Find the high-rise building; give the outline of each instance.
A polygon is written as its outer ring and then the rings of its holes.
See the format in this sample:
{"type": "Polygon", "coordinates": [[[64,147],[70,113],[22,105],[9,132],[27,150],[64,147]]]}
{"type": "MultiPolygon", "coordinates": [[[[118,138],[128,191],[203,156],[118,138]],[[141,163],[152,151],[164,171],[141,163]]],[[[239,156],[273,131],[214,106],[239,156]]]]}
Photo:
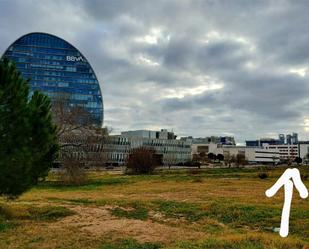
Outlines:
{"type": "Polygon", "coordinates": [[[286,137],[286,143],[288,144],[292,144],[292,136],[289,134],[287,134],[286,137]]]}
{"type": "Polygon", "coordinates": [[[285,135],[283,134],[279,134],[279,140],[281,144],[284,144],[285,142],[285,135]]]}
{"type": "Polygon", "coordinates": [[[81,52],[68,42],[60,38],[50,34],[42,33],[30,33],[19,38],[12,44],[8,47],[3,56],[15,62],[17,68],[26,79],[30,78],[30,86],[31,94],[36,90],[43,92],[51,97],[52,101],[60,98],[64,99],[68,108],[80,107],[84,109],[89,117],[95,125],[102,126],[103,122],[103,101],[99,83],[93,70],[86,58],[81,52]]]}
{"type": "Polygon", "coordinates": [[[293,132],[292,135],[292,142],[291,140],[292,144],[297,144],[298,142],[298,134],[293,132]]]}

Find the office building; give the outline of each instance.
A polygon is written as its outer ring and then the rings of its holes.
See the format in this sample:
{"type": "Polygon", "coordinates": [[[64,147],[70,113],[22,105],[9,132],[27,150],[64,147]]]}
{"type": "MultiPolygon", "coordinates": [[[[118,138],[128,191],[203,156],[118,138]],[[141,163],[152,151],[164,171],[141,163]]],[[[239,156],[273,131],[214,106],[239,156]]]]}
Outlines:
{"type": "Polygon", "coordinates": [[[230,145],[224,145],[212,143],[207,144],[192,144],[192,157],[196,154],[200,154],[202,152],[207,154],[212,153],[216,155],[221,154],[223,155],[225,159],[235,157],[239,154],[243,155],[248,163],[253,164],[251,163],[271,164],[278,163],[280,158],[279,157],[279,149],[274,149],[259,147],[254,147],[230,145]]]}
{"type": "Polygon", "coordinates": [[[125,165],[128,156],[132,150],[141,147],[153,149],[157,155],[161,158],[164,165],[175,165],[180,163],[184,163],[191,160],[191,142],[177,139],[173,132],[169,132],[166,130],[157,131],[141,130],[133,131],[124,132],[120,135],[113,135],[105,137],[99,140],[94,139],[95,142],[87,145],[85,134],[76,134],[62,137],[60,142],[64,145],[67,144],[68,146],[73,142],[79,141],[84,146],[88,146],[86,149],[87,153],[84,153],[84,148],[74,147],[70,148],[73,155],[74,155],[78,158],[83,158],[87,157],[87,162],[88,166],[100,166],[102,167],[108,165],[118,166],[125,165]],[[94,165],[95,162],[98,165],[94,165]],[[96,159],[100,158],[100,160],[96,159]]]}
{"type": "Polygon", "coordinates": [[[30,90],[31,94],[37,90],[42,92],[50,96],[53,102],[60,100],[65,102],[67,108],[81,107],[85,110],[91,121],[98,126],[102,126],[103,120],[103,101],[99,83],[94,71],[84,55],[76,48],[65,40],[50,34],[42,33],[30,33],[19,38],[8,47],[3,56],[15,62],[17,68],[26,79],[30,79],[30,90]]]}
{"type": "Polygon", "coordinates": [[[136,137],[154,139],[176,139],[177,136],[173,133],[175,132],[170,132],[165,129],[161,129],[160,131],[142,130],[138,130],[121,132],[121,135],[127,137],[136,137]]]}
{"type": "Polygon", "coordinates": [[[293,132],[292,134],[287,134],[286,137],[286,144],[297,144],[298,142],[298,134],[293,132]]]}
{"type": "Polygon", "coordinates": [[[285,135],[283,134],[279,134],[279,140],[281,144],[285,144],[285,135]]]}
{"type": "Polygon", "coordinates": [[[192,141],[192,144],[207,144],[211,143],[225,145],[236,145],[235,140],[233,136],[211,136],[195,138],[191,136],[187,137],[183,137],[180,139],[184,140],[188,140],[192,141]]]}
{"type": "Polygon", "coordinates": [[[298,145],[296,144],[289,144],[275,145],[265,144],[267,143],[263,144],[263,148],[271,150],[278,150],[279,152],[279,157],[281,161],[285,161],[287,160],[292,161],[297,157],[299,156],[299,152],[298,145]]]}

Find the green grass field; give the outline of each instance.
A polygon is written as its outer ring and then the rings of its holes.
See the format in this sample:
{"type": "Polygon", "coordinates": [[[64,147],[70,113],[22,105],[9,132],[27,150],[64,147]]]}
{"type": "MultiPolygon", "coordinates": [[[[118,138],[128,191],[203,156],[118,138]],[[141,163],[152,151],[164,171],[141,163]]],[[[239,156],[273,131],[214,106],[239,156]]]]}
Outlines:
{"type": "MultiPolygon", "coordinates": [[[[110,174],[106,172],[89,172],[89,183],[82,186],[60,186],[52,173],[47,182],[41,184],[14,201],[0,200],[0,248],[66,248],[131,249],[179,248],[188,249],[211,248],[245,248],[249,249],[274,248],[309,248],[309,199],[303,200],[294,192],[290,222],[290,235],[286,238],[282,238],[272,229],[279,227],[283,200],[283,190],[273,198],[267,198],[264,193],[284,171],[283,167],[278,169],[242,169],[162,170],[148,176],[130,176],[119,174],[110,174]],[[257,176],[260,171],[268,172],[269,177],[262,180],[257,176]]],[[[309,168],[300,168],[305,185],[309,186],[309,168]]]]}

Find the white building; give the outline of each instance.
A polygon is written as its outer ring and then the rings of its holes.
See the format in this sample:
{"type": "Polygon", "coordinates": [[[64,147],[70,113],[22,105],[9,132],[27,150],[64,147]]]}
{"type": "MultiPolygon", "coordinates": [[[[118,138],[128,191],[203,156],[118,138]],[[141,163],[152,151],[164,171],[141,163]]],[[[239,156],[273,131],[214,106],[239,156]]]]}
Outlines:
{"type": "Polygon", "coordinates": [[[272,150],[278,150],[279,152],[279,157],[281,161],[289,160],[293,161],[295,158],[299,156],[299,153],[298,144],[286,144],[274,145],[270,145],[266,143],[262,144],[263,149],[264,148],[271,151],[272,150]]]}
{"type": "Polygon", "coordinates": [[[166,130],[162,130],[158,132],[154,131],[139,130],[137,131],[124,132],[120,135],[105,136],[98,139],[88,139],[91,138],[84,134],[72,134],[69,136],[62,138],[61,145],[67,145],[66,147],[76,159],[80,159],[85,161],[89,165],[103,166],[108,165],[124,165],[132,149],[143,147],[154,149],[157,155],[158,155],[162,158],[162,162],[166,165],[173,165],[186,162],[191,160],[191,142],[177,139],[173,132],[169,132],[166,130]],[[82,146],[71,146],[69,145],[73,143],[78,144],[82,144],[82,146]]]}
{"type": "Polygon", "coordinates": [[[106,143],[106,148],[111,144],[113,144],[112,150],[108,153],[108,162],[112,164],[119,165],[123,165],[132,149],[143,147],[154,149],[158,155],[161,155],[163,164],[168,165],[174,165],[179,163],[183,163],[191,160],[191,142],[177,139],[175,134],[164,129],[160,131],[141,130],[121,132],[121,135],[110,136],[110,142],[106,143]]]}
{"type": "Polygon", "coordinates": [[[274,149],[259,147],[253,147],[230,145],[221,145],[213,143],[207,144],[192,144],[192,155],[197,154],[203,152],[207,154],[212,153],[216,155],[221,154],[226,158],[234,156],[235,158],[239,154],[244,155],[246,160],[250,163],[277,163],[279,160],[279,153],[278,149],[274,149]]]}
{"type": "Polygon", "coordinates": [[[182,137],[181,140],[191,140],[192,142],[192,144],[208,144],[215,143],[213,144],[231,145],[236,145],[235,140],[233,136],[216,136],[200,137],[196,138],[191,136],[187,137],[182,137]]]}
{"type": "Polygon", "coordinates": [[[165,129],[161,129],[160,131],[142,130],[127,131],[121,132],[121,135],[125,137],[136,137],[140,138],[157,139],[176,139],[177,136],[173,133],[175,132],[170,132],[165,129]]]}
{"type": "Polygon", "coordinates": [[[308,141],[304,142],[300,141],[298,144],[298,155],[301,159],[302,157],[303,162],[307,163],[308,165],[309,161],[308,159],[309,151],[309,143],[308,141]]]}
{"type": "Polygon", "coordinates": [[[264,163],[278,163],[280,160],[280,155],[278,149],[271,149],[261,148],[258,147],[254,149],[254,160],[251,162],[264,163]]]}

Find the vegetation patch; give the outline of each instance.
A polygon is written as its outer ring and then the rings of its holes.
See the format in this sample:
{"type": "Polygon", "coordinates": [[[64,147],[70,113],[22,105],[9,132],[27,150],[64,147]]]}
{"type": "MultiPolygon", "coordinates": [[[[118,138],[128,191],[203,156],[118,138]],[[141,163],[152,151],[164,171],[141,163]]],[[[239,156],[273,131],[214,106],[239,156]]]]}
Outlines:
{"type": "Polygon", "coordinates": [[[279,238],[274,240],[270,240],[269,238],[262,236],[239,236],[235,235],[228,238],[221,239],[213,238],[197,242],[182,242],[178,244],[178,248],[187,249],[266,249],[264,248],[271,249],[287,249],[289,248],[302,249],[304,245],[301,242],[283,240],[279,238]]]}
{"type": "Polygon", "coordinates": [[[203,224],[201,231],[208,233],[215,234],[222,233],[225,228],[225,225],[218,222],[217,220],[213,219],[205,219],[205,225],[203,224]]]}
{"type": "Polygon", "coordinates": [[[0,206],[0,215],[6,219],[11,220],[20,220],[25,219],[29,220],[50,221],[54,221],[67,216],[75,214],[75,212],[64,207],[60,206],[44,206],[40,207],[16,205],[9,206],[7,205],[2,205],[4,206],[0,206]]]}
{"type": "Polygon", "coordinates": [[[148,214],[148,209],[138,202],[135,202],[128,205],[125,207],[118,207],[111,209],[111,214],[117,217],[123,217],[131,219],[145,220],[148,219],[149,215],[148,214]]]}
{"type": "Polygon", "coordinates": [[[0,233],[12,228],[16,227],[17,224],[11,220],[10,221],[9,217],[7,213],[7,209],[6,206],[2,205],[0,205],[0,233]]]}
{"type": "Polygon", "coordinates": [[[75,214],[75,212],[64,207],[58,206],[60,207],[44,206],[46,207],[42,207],[30,208],[29,211],[30,214],[32,219],[47,221],[54,221],[64,217],[69,216],[75,214]]]}
{"type": "Polygon", "coordinates": [[[156,207],[155,206],[156,211],[158,211],[162,213],[167,217],[174,218],[183,218],[190,222],[192,222],[197,221],[206,216],[206,211],[202,209],[199,205],[191,203],[172,201],[164,201],[158,200],[153,202],[153,203],[156,207]]]}
{"type": "Polygon", "coordinates": [[[162,179],[174,181],[192,181],[194,182],[198,177],[198,179],[207,178],[238,178],[242,177],[255,178],[256,176],[256,170],[251,169],[235,168],[225,168],[203,169],[199,169],[195,168],[197,169],[193,169],[171,170],[159,170],[155,172],[160,175],[162,179]]]}
{"type": "Polygon", "coordinates": [[[104,245],[100,248],[103,249],[143,249],[157,249],[162,248],[160,244],[152,243],[138,243],[136,240],[132,239],[126,239],[124,240],[118,240],[114,242],[104,243],[104,245]]]}
{"type": "Polygon", "coordinates": [[[5,217],[0,214],[0,233],[7,230],[15,227],[17,225],[11,221],[7,220],[5,217]]]}
{"type": "Polygon", "coordinates": [[[278,237],[272,238],[268,236],[262,235],[258,235],[254,234],[252,235],[228,235],[225,237],[220,239],[216,238],[210,238],[205,240],[199,241],[190,241],[182,242],[178,243],[177,248],[188,249],[266,249],[264,248],[271,249],[286,249],[291,248],[296,249],[300,249],[304,248],[304,243],[291,239],[287,239],[283,240],[282,238],[278,237]]]}
{"type": "Polygon", "coordinates": [[[87,205],[94,204],[95,202],[95,201],[84,198],[79,198],[81,199],[68,199],[67,201],[71,202],[69,203],[80,205],[80,204],[87,205]]]}
{"type": "MultiPolygon", "coordinates": [[[[198,176],[208,178],[256,178],[259,172],[264,172],[268,174],[268,178],[279,178],[286,169],[286,167],[270,167],[248,168],[238,168],[232,167],[234,168],[214,168],[200,169],[194,168],[196,169],[181,169],[177,170],[173,169],[174,170],[159,169],[154,172],[159,175],[164,179],[168,180],[185,181],[190,181],[194,179],[194,177],[198,176]]],[[[304,176],[309,175],[309,168],[304,166],[298,167],[304,176]]],[[[306,176],[304,180],[308,179],[306,176]]]]}
{"type": "Polygon", "coordinates": [[[150,149],[146,147],[140,147],[132,150],[128,156],[126,164],[126,173],[131,174],[140,175],[144,175],[151,174],[154,172],[155,168],[162,164],[162,158],[158,157],[156,154],[154,149],[150,149]]]}
{"type": "Polygon", "coordinates": [[[235,227],[239,227],[244,225],[257,227],[262,228],[271,227],[275,220],[280,220],[281,213],[281,209],[277,208],[273,208],[253,205],[245,205],[232,203],[232,204],[227,203],[223,202],[213,202],[208,208],[206,213],[210,218],[214,218],[223,223],[231,225],[235,227]]]}
{"type": "Polygon", "coordinates": [[[290,233],[293,234],[297,234],[301,236],[303,238],[309,238],[309,228],[308,230],[309,224],[309,209],[307,209],[305,210],[300,208],[296,209],[295,208],[291,211],[290,218],[290,233]]]}
{"type": "Polygon", "coordinates": [[[36,187],[36,189],[52,189],[58,191],[89,191],[94,190],[99,187],[104,186],[122,185],[125,184],[133,183],[132,179],[130,179],[126,177],[107,177],[107,178],[91,180],[81,185],[75,186],[77,185],[70,185],[61,183],[63,182],[56,181],[52,181],[42,182],[41,184],[36,187]]]}
{"type": "Polygon", "coordinates": [[[261,241],[257,239],[245,239],[237,241],[229,241],[213,239],[209,239],[199,244],[195,244],[185,243],[181,245],[181,248],[188,249],[201,249],[199,248],[208,249],[245,249],[243,248],[250,249],[263,249],[265,248],[262,241],[261,241]]]}
{"type": "MultiPolygon", "coordinates": [[[[155,210],[163,213],[166,217],[179,219],[182,218],[190,222],[195,222],[204,218],[211,219],[218,222],[213,224],[207,224],[202,230],[214,233],[223,229],[219,224],[218,226],[219,222],[234,228],[243,228],[248,227],[265,231],[271,231],[275,224],[280,225],[281,215],[282,210],[278,207],[270,207],[259,205],[246,205],[239,203],[227,202],[223,200],[214,202],[205,207],[194,203],[171,201],[163,201],[159,200],[153,202],[155,210]]],[[[307,238],[309,234],[307,227],[309,223],[309,210],[302,209],[298,208],[291,211],[290,222],[290,228],[291,232],[297,233],[303,238],[307,238]]]]}
{"type": "Polygon", "coordinates": [[[192,183],[202,183],[203,182],[203,178],[201,177],[195,177],[192,179],[192,183]]]}
{"type": "MultiPolygon", "coordinates": [[[[195,222],[207,217],[208,218],[233,227],[239,227],[248,226],[265,230],[269,230],[275,222],[280,222],[281,214],[281,209],[279,208],[251,205],[245,205],[237,203],[228,203],[223,201],[217,202],[212,202],[209,206],[204,207],[199,204],[194,203],[171,201],[164,201],[158,200],[153,202],[155,210],[163,213],[166,217],[173,218],[182,218],[190,222],[195,222]]],[[[309,217],[309,213],[302,210],[296,212],[294,217],[309,217]]],[[[214,229],[220,229],[219,227],[215,226],[214,229]]]]}
{"type": "Polygon", "coordinates": [[[129,205],[130,202],[125,201],[121,200],[100,199],[92,200],[93,199],[82,198],[70,199],[62,198],[48,197],[47,199],[50,201],[57,203],[67,204],[74,205],[91,205],[96,206],[115,205],[121,205],[119,206],[129,205]]]}
{"type": "MultiPolygon", "coordinates": [[[[157,174],[131,176],[111,175],[101,172],[90,173],[90,182],[83,186],[60,186],[55,184],[47,183],[29,191],[18,200],[8,201],[0,199],[0,248],[6,248],[14,246],[20,248],[100,248],[104,249],[139,248],[200,249],[209,248],[256,249],[263,248],[272,249],[305,248],[309,243],[309,213],[308,202],[300,198],[296,192],[293,198],[290,219],[290,233],[288,238],[282,239],[277,232],[273,232],[273,228],[280,226],[281,215],[283,200],[283,189],[274,199],[268,199],[263,192],[272,185],[285,170],[277,167],[269,169],[264,167],[261,169],[201,169],[198,174],[189,174],[187,169],[158,171],[157,174]],[[69,206],[82,215],[74,216],[74,226],[66,227],[61,224],[72,224],[70,218],[55,224],[51,222],[74,213],[69,206]],[[261,181],[258,177],[258,172],[265,172],[269,173],[269,178],[261,181]],[[120,218],[126,226],[122,226],[118,224],[120,218]],[[93,233],[97,232],[98,236],[88,236],[93,233]],[[142,243],[148,241],[158,244],[142,243]],[[122,240],[117,238],[133,238],[122,240]],[[79,240],[75,237],[79,233],[79,240]],[[107,209],[111,214],[106,213],[107,209]],[[236,175],[241,176],[236,179],[236,175]]],[[[309,166],[300,169],[303,174],[309,174],[309,166]]],[[[305,186],[309,184],[307,179],[305,186]]]]}

